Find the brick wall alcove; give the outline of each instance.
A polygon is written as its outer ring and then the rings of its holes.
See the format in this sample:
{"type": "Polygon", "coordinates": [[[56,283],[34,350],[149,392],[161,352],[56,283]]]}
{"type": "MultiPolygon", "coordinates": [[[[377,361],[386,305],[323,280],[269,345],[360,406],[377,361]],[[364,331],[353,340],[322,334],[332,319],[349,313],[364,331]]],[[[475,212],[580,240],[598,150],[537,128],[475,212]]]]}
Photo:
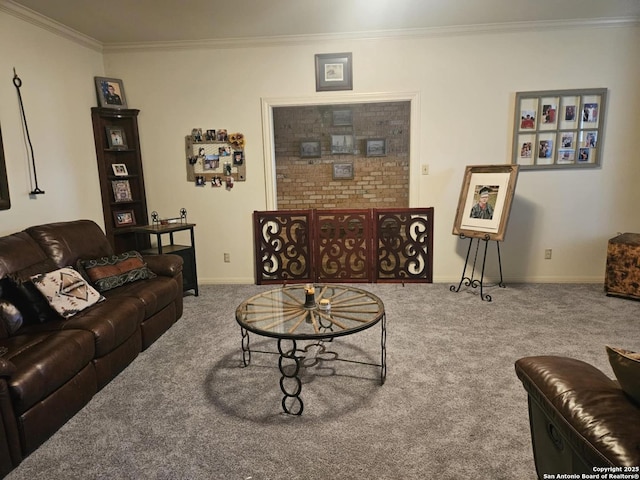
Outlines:
{"type": "Polygon", "coordinates": [[[409,207],[409,161],[410,111],[411,105],[409,101],[276,107],[273,111],[274,144],[276,175],[277,203],[279,209],[314,208],[330,209],[341,208],[373,208],[377,207],[404,208],[409,207]],[[331,135],[354,135],[354,154],[331,154],[331,135]],[[333,163],[353,163],[354,179],[333,180],[333,163]],[[366,139],[384,139],[386,143],[386,156],[366,156],[366,139]],[[302,141],[319,141],[321,146],[320,158],[302,158],[300,154],[302,141]],[[334,111],[350,111],[351,122],[335,122],[334,111]]]}

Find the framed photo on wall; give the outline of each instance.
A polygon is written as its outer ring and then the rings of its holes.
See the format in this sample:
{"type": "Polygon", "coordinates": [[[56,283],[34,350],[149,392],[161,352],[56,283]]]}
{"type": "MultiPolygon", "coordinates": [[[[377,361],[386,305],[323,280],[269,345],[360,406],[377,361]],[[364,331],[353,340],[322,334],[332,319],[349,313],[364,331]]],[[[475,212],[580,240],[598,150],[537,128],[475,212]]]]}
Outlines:
{"type": "Polygon", "coordinates": [[[115,227],[119,228],[123,227],[136,226],[135,212],[131,209],[126,210],[113,211],[114,223],[115,227]]]}
{"type": "Polygon", "coordinates": [[[118,109],[127,108],[127,104],[122,81],[121,79],[101,77],[95,77],[96,90],[98,98],[99,106],[103,108],[111,108],[118,109]]]}
{"type": "Polygon", "coordinates": [[[385,156],[387,152],[386,145],[386,139],[366,139],[366,156],[372,157],[381,156],[385,156]]]}
{"type": "Polygon", "coordinates": [[[355,140],[353,135],[337,135],[331,134],[331,154],[353,154],[354,152],[355,140]]]}
{"type": "Polygon", "coordinates": [[[300,158],[317,158],[321,157],[321,142],[317,140],[309,140],[307,141],[302,141],[300,148],[300,158]]]}
{"type": "Polygon", "coordinates": [[[352,110],[334,110],[332,113],[333,126],[352,126],[353,120],[352,110]]]}
{"type": "Polygon", "coordinates": [[[546,169],[597,168],[601,163],[602,140],[607,99],[607,88],[594,88],[587,89],[516,92],[512,155],[512,163],[520,165],[521,170],[546,169]]]}
{"type": "Polygon", "coordinates": [[[353,163],[349,162],[350,163],[333,163],[333,174],[332,178],[335,180],[339,180],[354,179],[354,167],[353,163]]]}
{"type": "Polygon", "coordinates": [[[504,239],[507,223],[514,194],[519,166],[515,165],[492,165],[488,166],[467,166],[465,172],[453,229],[453,235],[479,238],[500,241],[504,239]]]}
{"type": "Polygon", "coordinates": [[[352,77],[352,52],[347,53],[323,54],[315,54],[316,91],[353,90],[352,77]]]}

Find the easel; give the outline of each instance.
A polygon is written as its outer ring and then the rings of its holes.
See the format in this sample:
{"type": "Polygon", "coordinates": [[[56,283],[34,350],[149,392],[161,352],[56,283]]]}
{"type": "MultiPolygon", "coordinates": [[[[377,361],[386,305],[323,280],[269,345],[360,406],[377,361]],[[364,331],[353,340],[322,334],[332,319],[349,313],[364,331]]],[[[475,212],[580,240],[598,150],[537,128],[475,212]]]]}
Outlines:
{"type": "MultiPolygon", "coordinates": [[[[484,295],[483,288],[484,275],[485,269],[488,243],[491,237],[487,234],[482,238],[469,238],[469,244],[461,279],[457,287],[454,285],[450,285],[450,291],[455,292],[459,292],[463,283],[467,286],[474,288],[480,288],[480,297],[482,301],[492,302],[492,297],[488,294],[484,295]],[[481,275],[479,280],[474,278],[476,270],[476,266],[478,258],[479,247],[482,240],[484,243],[484,250],[481,269],[481,275]],[[470,276],[466,275],[469,264],[469,259],[474,239],[476,240],[476,246],[470,276]]],[[[506,288],[503,281],[499,241],[496,241],[500,279],[498,286],[502,288],[506,288]]],[[[463,234],[459,234],[460,239],[468,238],[463,234]]]]}

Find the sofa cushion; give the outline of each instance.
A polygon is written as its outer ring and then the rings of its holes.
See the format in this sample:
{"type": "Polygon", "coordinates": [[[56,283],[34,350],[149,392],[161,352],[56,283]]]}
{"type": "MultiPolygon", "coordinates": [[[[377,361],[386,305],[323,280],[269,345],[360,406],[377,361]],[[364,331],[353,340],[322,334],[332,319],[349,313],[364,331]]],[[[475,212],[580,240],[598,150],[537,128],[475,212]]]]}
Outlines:
{"type": "Polygon", "coordinates": [[[606,349],[611,367],[621,387],[625,393],[631,397],[634,401],[640,405],[640,353],[637,353],[619,348],[606,346],[606,349]]]}
{"type": "Polygon", "coordinates": [[[90,220],[78,220],[74,221],[53,223],[31,227],[25,230],[36,242],[40,247],[55,263],[59,268],[67,266],[75,265],[79,258],[96,258],[114,253],[105,234],[97,224],[90,220]]]}
{"type": "Polygon", "coordinates": [[[3,252],[0,256],[0,278],[1,278],[39,262],[48,259],[45,253],[39,246],[26,232],[21,232],[9,235],[0,238],[0,252],[3,252]]]}
{"type": "Polygon", "coordinates": [[[145,320],[163,309],[181,295],[181,292],[177,282],[171,277],[158,276],[143,282],[136,282],[125,285],[103,293],[108,299],[113,300],[124,297],[131,297],[140,300],[144,306],[144,318],[145,320]]]}
{"type": "Polygon", "coordinates": [[[63,385],[91,362],[94,356],[94,340],[90,331],[68,330],[41,332],[14,336],[1,341],[2,346],[6,347],[8,351],[3,358],[9,359],[15,367],[15,371],[8,381],[14,408],[17,415],[21,414],[37,403],[44,399],[63,385]]]}
{"type": "Polygon", "coordinates": [[[134,251],[130,251],[117,255],[105,256],[97,259],[81,260],[78,261],[79,271],[80,267],[98,291],[103,292],[140,280],[145,280],[156,276],[147,266],[139,252],[134,251]]]}
{"type": "Polygon", "coordinates": [[[85,309],[105,299],[92,286],[87,283],[78,272],[68,267],[67,267],[47,273],[34,275],[31,279],[34,285],[46,299],[51,307],[64,318],[68,318],[73,316],[85,309]]]}

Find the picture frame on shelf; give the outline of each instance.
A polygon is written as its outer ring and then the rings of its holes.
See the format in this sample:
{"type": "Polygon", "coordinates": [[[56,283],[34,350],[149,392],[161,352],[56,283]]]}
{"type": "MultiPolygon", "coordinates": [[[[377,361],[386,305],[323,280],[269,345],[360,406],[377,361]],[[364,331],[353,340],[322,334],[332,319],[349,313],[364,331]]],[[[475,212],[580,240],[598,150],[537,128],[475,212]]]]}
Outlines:
{"type": "Polygon", "coordinates": [[[333,172],[332,176],[333,180],[352,180],[354,177],[354,165],[351,161],[347,163],[334,163],[332,166],[333,172]]]}
{"type": "Polygon", "coordinates": [[[109,149],[117,149],[115,150],[127,149],[128,147],[125,133],[123,128],[114,126],[107,126],[105,127],[108,146],[109,149]]]}
{"type": "Polygon", "coordinates": [[[355,143],[355,139],[353,135],[331,134],[331,154],[345,154],[349,155],[354,154],[355,143]]]}
{"type": "Polygon", "coordinates": [[[114,195],[114,200],[116,203],[129,202],[133,201],[132,193],[130,184],[128,179],[121,179],[119,180],[112,180],[112,187],[114,195]]]}
{"type": "Polygon", "coordinates": [[[102,77],[94,77],[99,106],[103,108],[124,109],[128,108],[122,80],[121,79],[102,77]]]}
{"type": "Polygon", "coordinates": [[[387,155],[387,150],[386,139],[382,138],[375,139],[366,139],[366,156],[371,157],[382,157],[387,155]]]}
{"type": "Polygon", "coordinates": [[[126,164],[118,163],[120,164],[113,164],[111,165],[113,172],[114,176],[127,176],[129,175],[128,170],[126,164]]]}
{"type": "Polygon", "coordinates": [[[592,168],[601,166],[602,141],[607,100],[607,88],[592,88],[590,89],[574,89],[521,92],[516,92],[513,134],[512,157],[511,163],[520,165],[522,170],[541,169],[551,169],[592,168]]]}
{"type": "Polygon", "coordinates": [[[485,166],[466,166],[464,177],[453,228],[454,235],[500,241],[504,239],[518,175],[519,165],[487,165],[485,166]]]}
{"type": "Polygon", "coordinates": [[[300,147],[300,158],[321,158],[321,142],[318,140],[308,140],[306,141],[302,141],[300,147]]]}
{"type": "Polygon", "coordinates": [[[114,225],[116,228],[129,227],[137,225],[134,209],[127,209],[123,210],[113,211],[114,225]]]}
{"type": "Polygon", "coordinates": [[[332,122],[333,126],[353,126],[353,117],[352,110],[348,109],[342,110],[334,110],[332,113],[332,122]]]}
{"type": "Polygon", "coordinates": [[[349,90],[353,90],[352,73],[352,52],[346,53],[315,54],[316,91],[326,91],[349,90]]]}

